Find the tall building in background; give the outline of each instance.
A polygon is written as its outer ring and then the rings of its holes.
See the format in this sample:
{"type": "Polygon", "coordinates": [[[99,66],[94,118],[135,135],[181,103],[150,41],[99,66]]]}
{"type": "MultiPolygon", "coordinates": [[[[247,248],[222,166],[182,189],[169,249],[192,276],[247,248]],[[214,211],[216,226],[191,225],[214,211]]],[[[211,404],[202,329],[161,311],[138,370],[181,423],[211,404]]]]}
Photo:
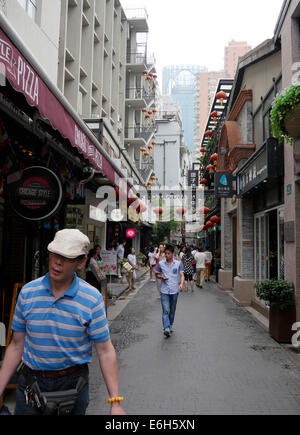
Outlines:
{"type": "Polygon", "coordinates": [[[242,42],[231,40],[225,49],[224,56],[224,66],[225,78],[234,78],[236,71],[239,59],[241,57],[248,53],[251,49],[247,42],[241,41],[242,42]]]}
{"type": "Polygon", "coordinates": [[[189,150],[193,153],[194,147],[194,86],[195,76],[202,71],[207,71],[207,67],[196,65],[173,65],[163,68],[163,87],[162,91],[163,95],[170,95],[175,101],[179,102],[181,108],[182,116],[184,137],[189,150]]]}
{"type": "Polygon", "coordinates": [[[242,42],[231,40],[224,49],[225,56],[224,57],[224,69],[220,71],[202,71],[196,74],[195,80],[194,103],[194,160],[198,157],[200,147],[204,133],[211,110],[217,86],[220,79],[227,78],[234,79],[239,59],[251,50],[251,48],[247,42],[242,42]]]}

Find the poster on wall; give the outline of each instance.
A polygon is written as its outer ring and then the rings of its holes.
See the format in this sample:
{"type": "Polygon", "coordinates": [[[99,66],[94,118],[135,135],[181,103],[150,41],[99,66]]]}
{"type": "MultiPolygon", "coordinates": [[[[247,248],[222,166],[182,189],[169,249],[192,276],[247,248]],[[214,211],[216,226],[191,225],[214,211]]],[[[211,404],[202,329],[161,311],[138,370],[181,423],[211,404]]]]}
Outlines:
{"type": "Polygon", "coordinates": [[[117,276],[117,256],[116,252],[112,251],[106,251],[102,250],[101,253],[101,257],[103,261],[103,265],[104,263],[107,267],[105,270],[106,274],[109,275],[113,276],[117,276]]]}

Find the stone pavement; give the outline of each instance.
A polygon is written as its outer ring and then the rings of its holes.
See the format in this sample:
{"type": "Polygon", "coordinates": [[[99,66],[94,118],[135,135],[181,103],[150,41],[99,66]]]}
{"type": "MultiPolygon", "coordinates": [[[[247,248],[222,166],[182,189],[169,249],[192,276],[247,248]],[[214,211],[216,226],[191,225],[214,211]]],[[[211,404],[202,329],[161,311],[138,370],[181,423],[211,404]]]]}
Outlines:
{"type": "MultiPolygon", "coordinates": [[[[122,283],[121,279],[119,279],[116,277],[112,277],[111,282],[109,277],[107,283],[107,289],[111,291],[112,295],[116,297],[117,298],[121,296],[129,287],[127,279],[126,278],[126,283],[122,283]]],[[[144,275],[148,273],[149,275],[149,268],[140,268],[142,269],[136,271],[137,277],[137,281],[139,281],[144,275]]]]}
{"type": "MultiPolygon", "coordinates": [[[[203,290],[197,289],[194,294],[184,293],[180,295],[175,323],[175,331],[171,339],[165,339],[162,332],[161,305],[157,298],[155,284],[148,281],[138,291],[115,304],[123,303],[122,311],[114,320],[110,321],[111,336],[118,355],[120,380],[120,394],[125,397],[124,407],[128,415],[280,415],[300,414],[300,355],[280,345],[270,338],[267,330],[251,316],[246,309],[235,306],[228,294],[222,292],[211,282],[203,290]]],[[[108,414],[109,408],[106,403],[107,393],[99,368],[98,362],[95,357],[90,369],[91,378],[89,415],[108,414]]],[[[108,313],[109,318],[115,308],[111,307],[108,313]]]]}

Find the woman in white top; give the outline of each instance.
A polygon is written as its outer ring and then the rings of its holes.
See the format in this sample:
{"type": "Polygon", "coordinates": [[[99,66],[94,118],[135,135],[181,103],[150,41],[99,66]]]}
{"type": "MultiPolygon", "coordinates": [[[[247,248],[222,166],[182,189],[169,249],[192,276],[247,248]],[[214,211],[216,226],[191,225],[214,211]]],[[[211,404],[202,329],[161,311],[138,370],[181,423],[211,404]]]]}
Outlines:
{"type": "Polygon", "coordinates": [[[131,252],[128,256],[127,258],[129,262],[132,267],[133,268],[131,272],[128,273],[129,277],[129,290],[132,291],[135,289],[135,286],[134,286],[136,278],[136,266],[137,262],[134,248],[131,248],[131,252]]]}
{"type": "Polygon", "coordinates": [[[154,248],[152,247],[148,255],[149,260],[150,272],[150,280],[153,282],[155,282],[155,279],[153,279],[153,275],[154,269],[156,265],[155,252],[154,248]]]}

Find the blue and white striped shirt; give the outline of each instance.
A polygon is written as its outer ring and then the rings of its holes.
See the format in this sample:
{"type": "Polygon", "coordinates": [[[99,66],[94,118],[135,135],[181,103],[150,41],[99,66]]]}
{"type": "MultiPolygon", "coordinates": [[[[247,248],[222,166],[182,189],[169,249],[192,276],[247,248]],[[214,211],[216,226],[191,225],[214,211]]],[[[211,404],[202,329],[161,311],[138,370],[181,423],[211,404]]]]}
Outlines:
{"type": "Polygon", "coordinates": [[[25,285],[19,295],[16,307],[12,326],[12,330],[17,332],[26,333],[24,346],[23,361],[27,366],[35,370],[59,370],[80,364],[90,363],[92,358],[92,344],[107,341],[110,337],[103,300],[101,293],[81,279],[80,280],[76,274],[72,283],[68,290],[57,300],[51,292],[49,274],[25,285]]]}

